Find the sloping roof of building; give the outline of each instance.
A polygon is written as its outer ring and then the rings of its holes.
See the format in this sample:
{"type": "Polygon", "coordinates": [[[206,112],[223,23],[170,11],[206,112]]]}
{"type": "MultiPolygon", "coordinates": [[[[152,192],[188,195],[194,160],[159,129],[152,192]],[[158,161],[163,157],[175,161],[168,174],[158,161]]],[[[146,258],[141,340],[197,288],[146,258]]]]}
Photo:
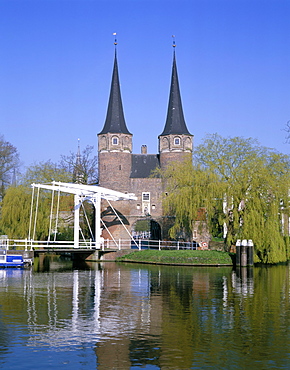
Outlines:
{"type": "Polygon", "coordinates": [[[180,91],[176,63],[175,53],[174,51],[173,60],[172,75],[171,79],[171,83],[168,108],[166,121],[164,129],[160,136],[171,135],[171,134],[178,135],[191,135],[188,130],[185,121],[183,111],[180,91]]]}
{"type": "Polygon", "coordinates": [[[123,107],[122,103],[120,86],[118,70],[117,55],[115,51],[114,64],[112,78],[110,93],[107,114],[104,126],[100,134],[115,133],[119,133],[130,134],[125,121],[123,107]]]}
{"type": "Polygon", "coordinates": [[[132,160],[131,173],[130,177],[133,178],[148,178],[152,175],[152,171],[153,171],[157,168],[159,168],[159,159],[158,155],[154,154],[132,154],[132,160]]]}

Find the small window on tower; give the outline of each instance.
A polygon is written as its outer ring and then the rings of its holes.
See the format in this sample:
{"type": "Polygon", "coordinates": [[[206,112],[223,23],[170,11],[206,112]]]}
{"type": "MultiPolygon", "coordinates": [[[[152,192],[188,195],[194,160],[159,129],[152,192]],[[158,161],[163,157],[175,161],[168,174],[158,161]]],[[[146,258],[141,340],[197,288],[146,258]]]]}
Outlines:
{"type": "Polygon", "coordinates": [[[118,145],[118,137],[113,137],[112,140],[112,144],[114,145],[118,145]]]}
{"type": "Polygon", "coordinates": [[[176,137],[175,139],[174,137],[174,145],[180,145],[180,138],[176,137]]]}

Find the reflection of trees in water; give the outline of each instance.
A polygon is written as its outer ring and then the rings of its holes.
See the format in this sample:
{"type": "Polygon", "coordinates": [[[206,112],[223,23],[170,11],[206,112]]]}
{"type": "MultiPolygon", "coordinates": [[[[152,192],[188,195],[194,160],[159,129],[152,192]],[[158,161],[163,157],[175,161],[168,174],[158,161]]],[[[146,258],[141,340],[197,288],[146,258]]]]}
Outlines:
{"type": "Polygon", "coordinates": [[[131,338],[129,348],[130,357],[130,361],[132,366],[136,365],[136,366],[141,364],[144,365],[151,365],[160,366],[160,358],[162,355],[162,349],[159,342],[158,338],[151,339],[149,338],[143,339],[135,338],[131,338]]]}
{"type": "Polygon", "coordinates": [[[281,330],[289,327],[289,268],[280,266],[249,269],[234,271],[230,268],[161,268],[157,271],[151,270],[151,295],[162,294],[162,336],[167,348],[172,346],[182,359],[180,364],[172,357],[170,366],[178,368],[190,368],[204,364],[204,358],[208,359],[208,364],[223,364],[225,368],[230,367],[231,360],[226,351],[227,345],[237,355],[236,360],[240,366],[252,368],[254,362],[258,361],[266,368],[270,360],[278,367],[285,365],[285,359],[279,357],[280,349],[286,336],[281,335],[281,330]],[[277,348],[276,354],[272,354],[273,347],[277,348]]]}
{"type": "Polygon", "coordinates": [[[3,320],[3,315],[4,314],[0,313],[0,365],[1,363],[1,356],[6,353],[8,352],[8,346],[11,340],[11,336],[10,334],[7,326],[3,320]]]}
{"type": "Polygon", "coordinates": [[[102,265],[101,271],[84,271],[76,270],[65,273],[33,273],[23,270],[16,283],[16,271],[3,272],[0,289],[1,309],[4,313],[4,318],[0,317],[0,329],[4,335],[0,336],[0,346],[10,346],[7,313],[11,313],[16,321],[22,325],[26,325],[31,334],[28,344],[32,346],[50,345],[52,337],[55,345],[66,346],[71,337],[84,343],[95,340],[98,359],[101,368],[108,368],[111,360],[116,368],[122,368],[121,359],[128,362],[128,366],[153,365],[163,368],[183,369],[208,367],[217,368],[230,368],[234,362],[237,368],[253,368],[253,364],[260,363],[259,368],[267,368],[271,359],[273,368],[286,367],[287,356],[280,356],[286,353],[285,342],[289,325],[289,266],[276,266],[264,268],[254,268],[252,276],[244,271],[233,271],[230,267],[220,268],[196,267],[123,265],[110,263],[102,265]],[[111,354],[114,347],[113,355],[120,356],[114,359],[111,354]],[[15,294],[15,283],[19,294],[15,294]],[[11,297],[13,297],[13,307],[11,307],[11,297]],[[249,289],[254,283],[254,290],[249,289]]]}

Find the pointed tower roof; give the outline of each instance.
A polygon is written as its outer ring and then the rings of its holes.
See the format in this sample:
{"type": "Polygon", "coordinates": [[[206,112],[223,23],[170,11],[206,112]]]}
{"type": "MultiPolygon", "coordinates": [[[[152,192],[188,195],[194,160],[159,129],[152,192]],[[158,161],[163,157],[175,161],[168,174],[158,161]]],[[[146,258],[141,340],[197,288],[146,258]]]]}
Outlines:
{"type": "Polygon", "coordinates": [[[113,71],[112,78],[110,94],[106,118],[104,126],[100,134],[115,133],[119,133],[130,134],[127,128],[124,116],[121,94],[119,79],[117,59],[117,54],[115,49],[115,54],[113,71]]]}
{"type": "Polygon", "coordinates": [[[74,165],[73,174],[73,182],[79,184],[84,183],[84,173],[82,164],[82,160],[80,148],[80,139],[78,139],[78,148],[76,156],[76,160],[74,165]]]}
{"type": "Polygon", "coordinates": [[[176,135],[191,135],[188,130],[185,121],[183,111],[180,91],[179,86],[177,70],[175,54],[174,50],[173,59],[173,63],[172,72],[171,83],[168,108],[166,121],[164,129],[160,136],[171,135],[171,134],[176,135]]]}

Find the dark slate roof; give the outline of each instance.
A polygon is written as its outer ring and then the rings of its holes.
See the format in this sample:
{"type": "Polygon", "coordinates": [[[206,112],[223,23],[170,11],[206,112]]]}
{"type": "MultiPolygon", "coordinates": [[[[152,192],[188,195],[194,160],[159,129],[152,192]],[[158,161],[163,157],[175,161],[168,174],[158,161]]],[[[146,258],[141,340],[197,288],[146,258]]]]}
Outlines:
{"type": "Polygon", "coordinates": [[[177,70],[176,63],[175,53],[174,51],[173,62],[172,73],[169,100],[168,108],[167,117],[164,129],[160,136],[168,135],[173,134],[180,135],[184,134],[185,135],[191,135],[188,130],[185,121],[183,111],[180,91],[179,86],[177,70]]]}
{"type": "Polygon", "coordinates": [[[154,154],[132,154],[132,160],[131,173],[130,177],[133,178],[148,178],[152,175],[152,171],[156,169],[156,167],[159,167],[159,162],[158,155],[154,154]]]}
{"type": "Polygon", "coordinates": [[[113,133],[119,133],[130,134],[127,128],[124,116],[120,87],[118,69],[117,58],[116,51],[115,53],[114,64],[112,78],[110,94],[106,118],[104,126],[100,134],[113,133]]]}

